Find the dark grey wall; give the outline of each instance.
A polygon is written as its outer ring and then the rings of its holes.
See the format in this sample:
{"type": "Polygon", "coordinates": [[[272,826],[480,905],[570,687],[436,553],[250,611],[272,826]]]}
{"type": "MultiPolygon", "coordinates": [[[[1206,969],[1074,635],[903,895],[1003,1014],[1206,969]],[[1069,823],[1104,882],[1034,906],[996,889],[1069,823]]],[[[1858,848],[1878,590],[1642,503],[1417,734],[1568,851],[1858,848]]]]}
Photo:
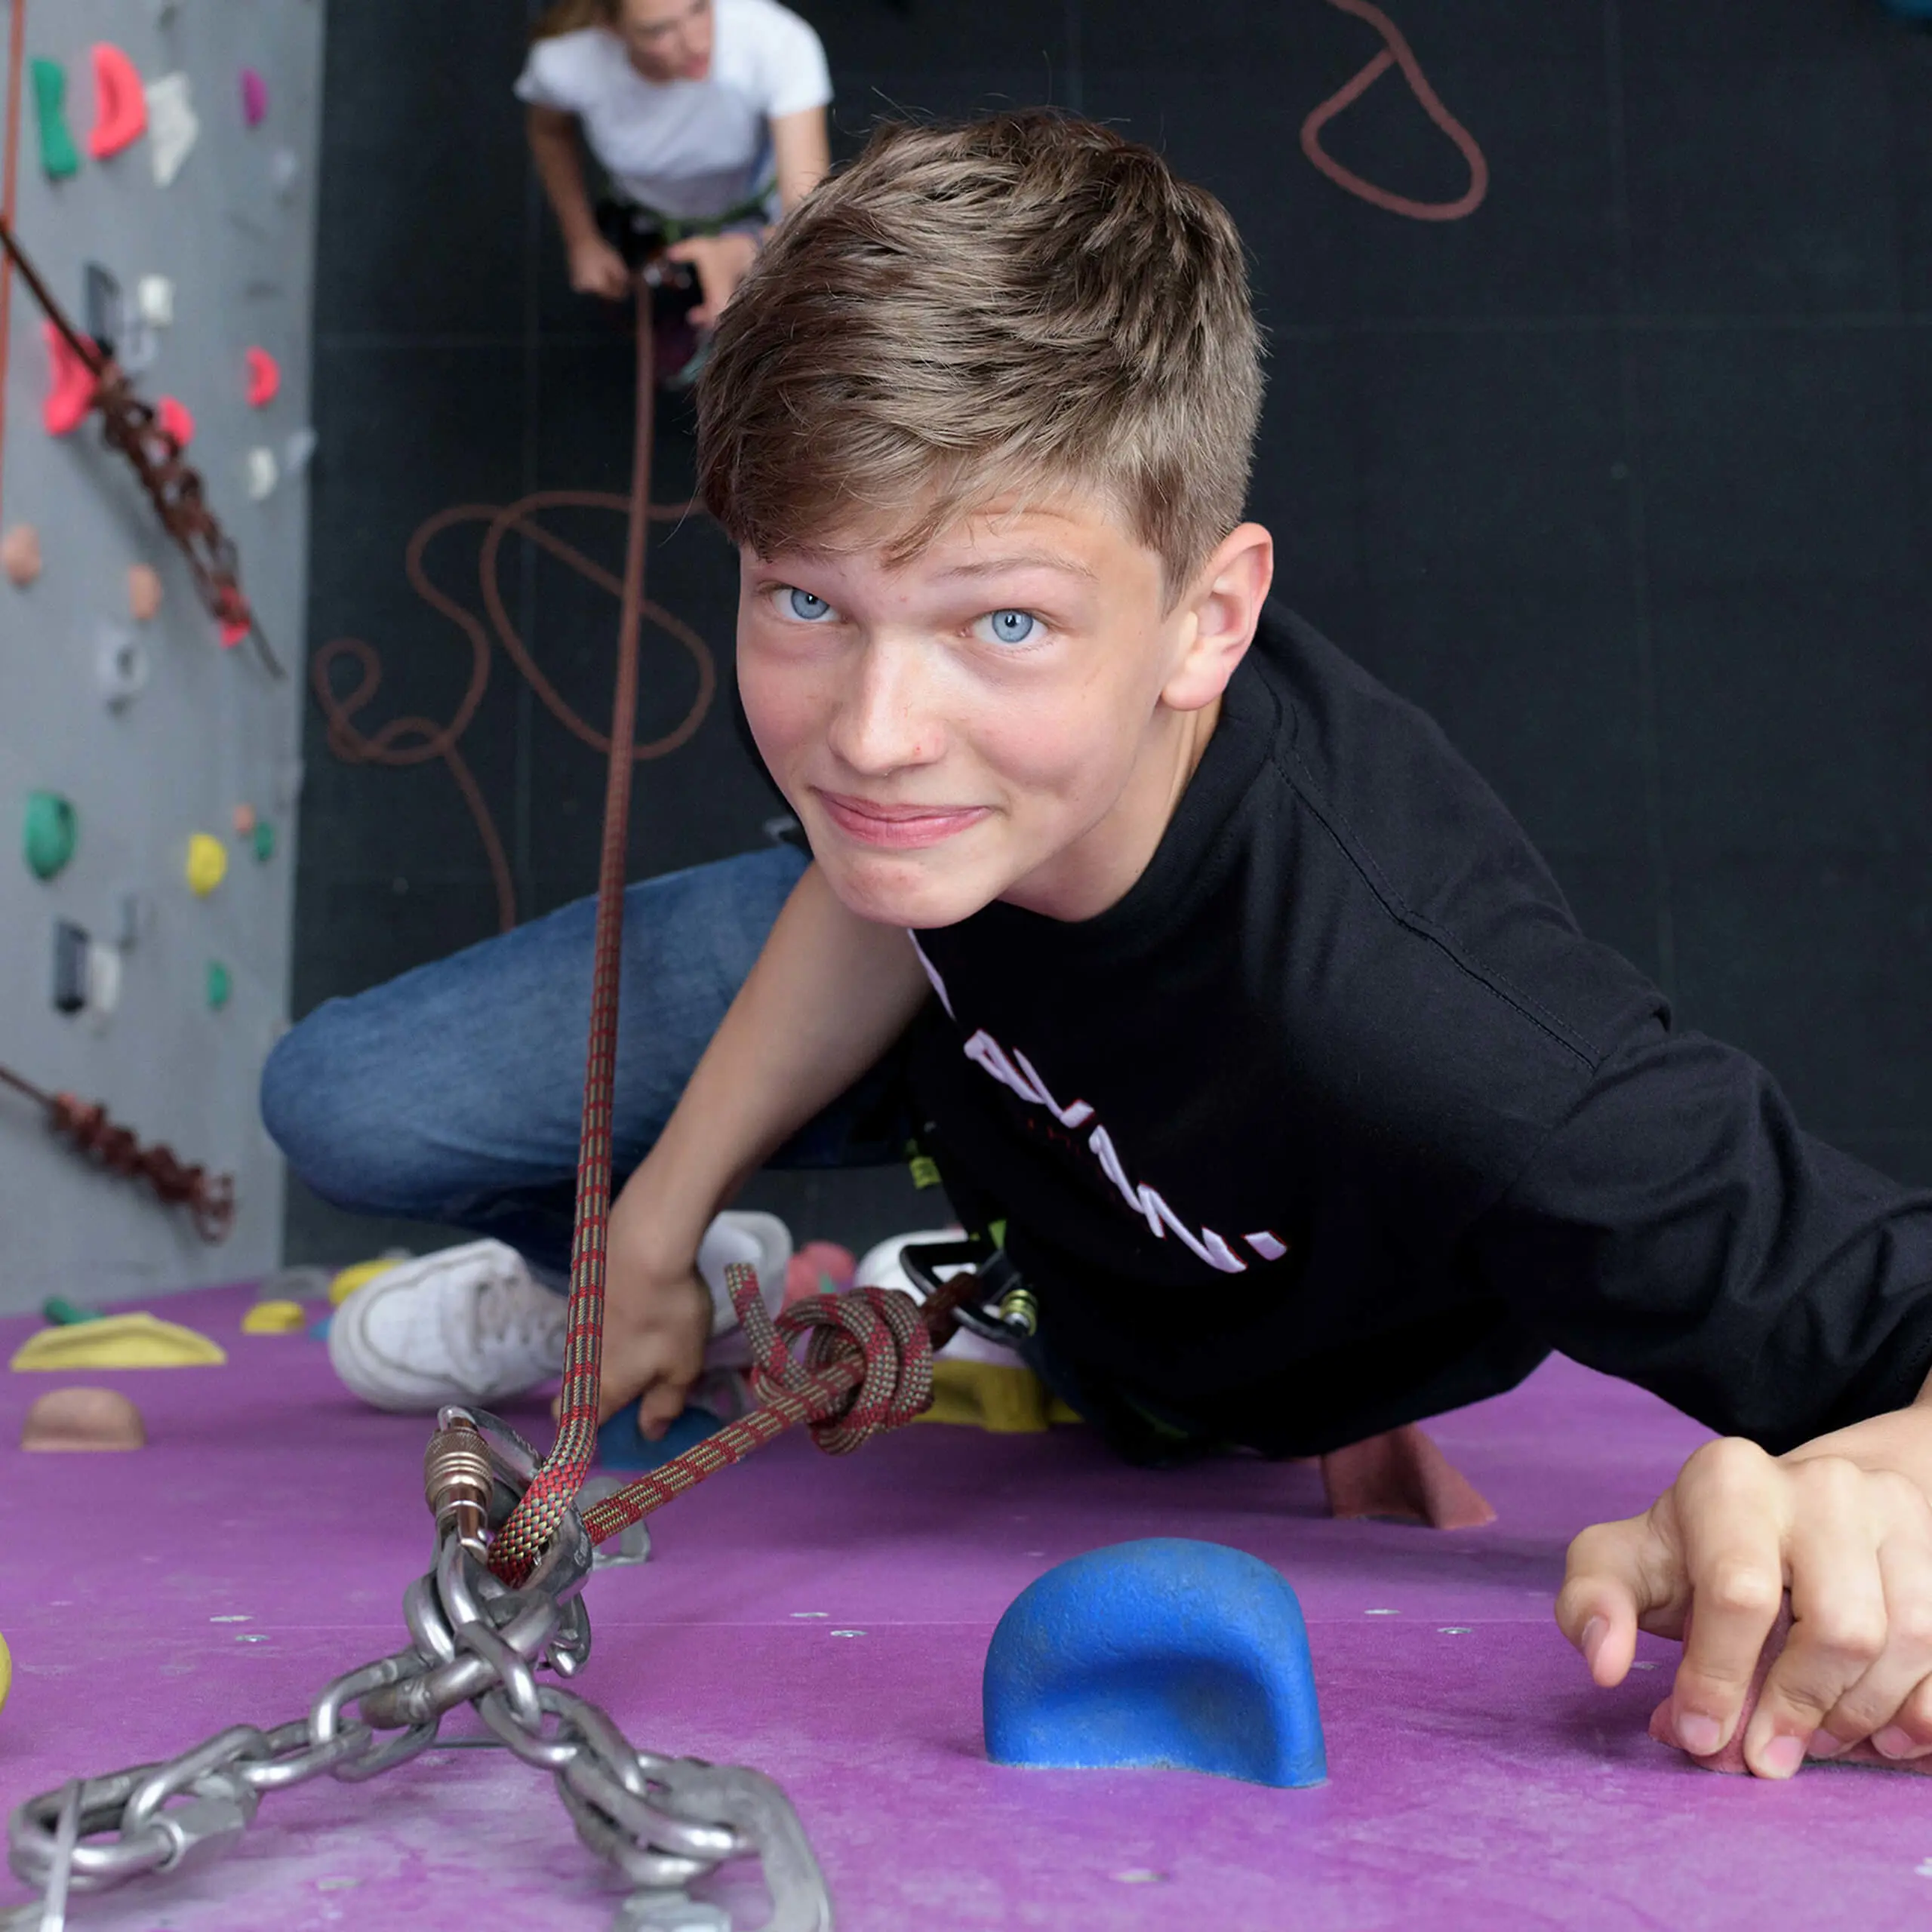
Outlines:
{"type": "MultiPolygon", "coordinates": [[[[1421,223],[1374,209],[1319,175],[1300,151],[1302,120],[1379,51],[1374,30],[1321,0],[1164,0],[803,1],[832,54],[844,149],[878,112],[1051,100],[1118,121],[1226,199],[1247,235],[1272,348],[1271,396],[1253,506],[1283,541],[1283,592],[1396,687],[1429,706],[1543,843],[1586,928],[1662,978],[1687,1023],[1735,1038],[1782,1075],[1815,1129],[1900,1175],[1932,1181],[1932,39],[1860,0],[1391,0],[1432,83],[1484,150],[1493,185],[1469,220],[1421,223]]],[[[444,506],[544,489],[625,488],[630,355],[620,319],[568,295],[508,93],[524,40],[516,12],[447,0],[333,0],[329,14],[317,307],[311,646],[347,632],[380,646],[387,679],[365,718],[451,716],[469,672],[469,645],[406,587],[402,554],[413,528],[444,506]]],[[[374,771],[334,760],[312,706],[298,909],[295,1011],[486,935],[495,903],[475,832],[443,766],[374,771]]],[[[543,711],[499,653],[463,751],[502,827],[526,916],[592,888],[600,764],[543,711]]],[[[632,830],[638,875],[746,848],[772,808],[718,705],[685,749],[641,772],[632,830]]],[[[506,546],[503,595],[550,677],[593,720],[604,716],[615,608],[601,592],[506,546]]],[[[1327,129],[1330,150],[1367,177],[1422,201],[1460,195],[1464,164],[1392,74],[1327,129]]],[[[695,523],[660,546],[653,581],[728,669],[731,576],[719,539],[695,523]]],[[[860,1234],[909,1211],[895,1178],[884,1192],[780,1194],[801,1219],[860,1234]]],[[[382,1232],[349,1228],[295,1189],[291,1247],[339,1254],[382,1232]]],[[[437,582],[478,608],[474,537],[430,552],[437,582]]],[[[661,643],[654,655],[660,729],[689,701],[689,661],[661,643]]],[[[660,496],[689,478],[690,428],[673,416],[660,447],[660,496]]],[[[615,569],[621,525],[603,513],[558,523],[615,569]]]]}

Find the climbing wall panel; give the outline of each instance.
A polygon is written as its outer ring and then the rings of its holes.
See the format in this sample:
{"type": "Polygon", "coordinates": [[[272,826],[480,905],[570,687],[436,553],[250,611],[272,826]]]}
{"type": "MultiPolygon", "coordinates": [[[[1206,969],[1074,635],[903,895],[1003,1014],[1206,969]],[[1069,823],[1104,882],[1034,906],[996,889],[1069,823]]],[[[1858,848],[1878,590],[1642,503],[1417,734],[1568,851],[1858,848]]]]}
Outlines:
{"type": "Polygon", "coordinates": [[[18,103],[9,117],[12,225],[55,300],[84,331],[111,343],[137,390],[176,430],[235,550],[260,636],[227,646],[128,463],[103,443],[86,371],[51,352],[44,315],[17,273],[7,302],[0,463],[0,1062],[42,1088],[100,1100],[142,1137],[234,1178],[238,1211],[225,1244],[205,1244],[186,1214],[64,1146],[26,1097],[0,1088],[0,1308],[28,1306],[53,1292],[84,1301],[239,1277],[272,1265],[280,1235],[281,1176],[254,1106],[260,1064],[285,1022],[297,799],[306,537],[314,167],[323,23],[320,0],[19,0],[0,2],[18,103]]]}

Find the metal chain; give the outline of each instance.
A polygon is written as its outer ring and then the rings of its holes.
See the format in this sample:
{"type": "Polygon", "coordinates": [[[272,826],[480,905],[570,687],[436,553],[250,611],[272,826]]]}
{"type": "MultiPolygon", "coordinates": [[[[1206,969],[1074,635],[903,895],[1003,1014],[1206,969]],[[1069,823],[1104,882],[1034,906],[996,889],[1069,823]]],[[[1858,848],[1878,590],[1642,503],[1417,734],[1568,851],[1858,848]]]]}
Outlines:
{"type": "MultiPolygon", "coordinates": [[[[347,1783],[369,1780],[432,1748],[445,1715],[467,1703],[494,1737],[522,1761],[550,1773],[581,1840],[620,1871],[633,1888],[614,1921],[614,1932],[732,1932],[728,1912],[691,1896],[689,1887],[731,1859],[759,1857],[773,1907],[763,1932],[832,1932],[825,1883],[795,1812],[778,1786],[755,1771],[635,1750],[605,1712],[536,1672],[544,1667],[568,1679],[588,1660],[591,1629],[579,1592],[599,1559],[574,1507],[528,1583],[513,1589],[493,1577],[454,1528],[441,1534],[434,1567],[404,1594],[410,1647],[334,1679],[305,1715],[268,1730],[239,1723],[174,1758],[63,1786],[20,1805],[8,1823],[9,1864],[40,1900],[0,1916],[5,1932],[62,1932],[67,1896],[100,1891],[150,1873],[174,1872],[220,1857],[242,1837],[263,1795],[326,1775],[347,1783]]],[[[489,1521],[500,1527],[528,1485],[536,1454],[508,1426],[479,1411],[445,1409],[439,1431],[474,1429],[487,1446],[491,1480],[489,1521]]],[[[648,1552],[641,1530],[632,1531],[614,1561],[637,1562],[648,1552]]]]}

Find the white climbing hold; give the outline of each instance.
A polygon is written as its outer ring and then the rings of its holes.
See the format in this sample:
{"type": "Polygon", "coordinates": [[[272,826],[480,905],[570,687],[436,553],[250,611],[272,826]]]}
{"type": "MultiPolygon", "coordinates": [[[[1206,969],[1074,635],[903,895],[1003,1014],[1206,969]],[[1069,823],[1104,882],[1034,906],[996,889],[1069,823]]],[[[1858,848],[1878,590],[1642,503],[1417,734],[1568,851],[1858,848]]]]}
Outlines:
{"type": "Polygon", "coordinates": [[[158,274],[141,275],[136,285],[136,308],[141,321],[157,328],[171,327],[174,319],[174,285],[170,278],[158,274]]]}
{"type": "Polygon", "coordinates": [[[310,426],[296,429],[287,439],[284,447],[283,464],[285,474],[292,478],[304,472],[316,450],[318,439],[316,431],[310,426]]]}
{"type": "Polygon", "coordinates": [[[86,962],[86,995],[85,1013],[97,1030],[103,1029],[118,1007],[122,984],[122,960],[121,953],[112,946],[91,940],[88,943],[86,962]]]}
{"type": "Polygon", "coordinates": [[[293,149],[279,146],[274,151],[270,161],[269,172],[272,186],[277,197],[286,199],[294,189],[300,173],[300,162],[293,149]]]}
{"type": "Polygon", "coordinates": [[[198,137],[199,122],[192,105],[189,76],[185,72],[178,71],[160,76],[146,85],[145,90],[153,170],[156,184],[165,188],[173,182],[198,137]]]}
{"type": "Polygon", "coordinates": [[[248,451],[245,461],[247,494],[251,500],[259,502],[266,500],[273,491],[278,479],[278,467],[274,451],[265,446],[252,448],[248,451]]]}

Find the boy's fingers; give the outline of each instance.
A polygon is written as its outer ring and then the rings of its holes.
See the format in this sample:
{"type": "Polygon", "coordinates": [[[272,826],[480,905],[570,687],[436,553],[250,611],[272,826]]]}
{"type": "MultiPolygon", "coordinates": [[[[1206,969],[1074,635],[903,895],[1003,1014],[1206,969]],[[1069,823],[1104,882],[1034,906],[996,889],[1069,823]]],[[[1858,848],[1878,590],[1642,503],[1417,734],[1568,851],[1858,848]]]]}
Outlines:
{"type": "Polygon", "coordinates": [[[684,1409],[688,1384],[661,1378],[645,1391],[638,1405],[638,1430],[647,1441],[658,1441],[684,1409]]]}
{"type": "Polygon", "coordinates": [[[1932,1554],[1923,1544],[1893,1537],[1881,1546],[1877,1559],[1885,1601],[1886,1635],[1883,1653],[1825,1716],[1823,1730],[1812,1745],[1813,1755],[1836,1755],[1830,1746],[1855,1744],[1891,1725],[1932,1672],[1932,1554]]]}
{"type": "Polygon", "coordinates": [[[1767,1675],[1745,1741],[1746,1764],[1759,1777],[1787,1777],[1801,1766],[1814,1733],[1839,1700],[1863,1678],[1886,1649],[1887,1620],[1885,1593],[1878,1559],[1877,1528],[1869,1510],[1865,1473],[1846,1460],[1825,1457],[1789,1472],[1798,1497],[1787,1546],[1792,1614],[1790,1635],[1767,1675]]]}
{"type": "Polygon", "coordinates": [[[1932,1678],[1921,1683],[1872,1738],[1873,1746],[1885,1757],[1903,1759],[1921,1758],[1932,1752],[1932,1678]]]}
{"type": "Polygon", "coordinates": [[[1648,1546],[1655,1539],[1647,1517],[1593,1526],[1580,1534],[1570,1546],[1564,1583],[1556,1603],[1556,1620],[1566,1637],[1584,1657],[1598,1684],[1610,1688],[1623,1680],[1632,1661],[1639,1620],[1651,1607],[1656,1565],[1648,1546]]]}
{"type": "Polygon", "coordinates": [[[1765,1453],[1741,1439],[1729,1438],[1709,1444],[1691,1457],[1675,1486],[1693,1611],[1684,1650],[1672,1690],[1672,1728],[1681,1747],[1697,1757],[1718,1752],[1732,1736],[1763,1646],[1782,1605],[1785,1577],[1780,1530],[1786,1516],[1782,1472],[1765,1453]]]}

